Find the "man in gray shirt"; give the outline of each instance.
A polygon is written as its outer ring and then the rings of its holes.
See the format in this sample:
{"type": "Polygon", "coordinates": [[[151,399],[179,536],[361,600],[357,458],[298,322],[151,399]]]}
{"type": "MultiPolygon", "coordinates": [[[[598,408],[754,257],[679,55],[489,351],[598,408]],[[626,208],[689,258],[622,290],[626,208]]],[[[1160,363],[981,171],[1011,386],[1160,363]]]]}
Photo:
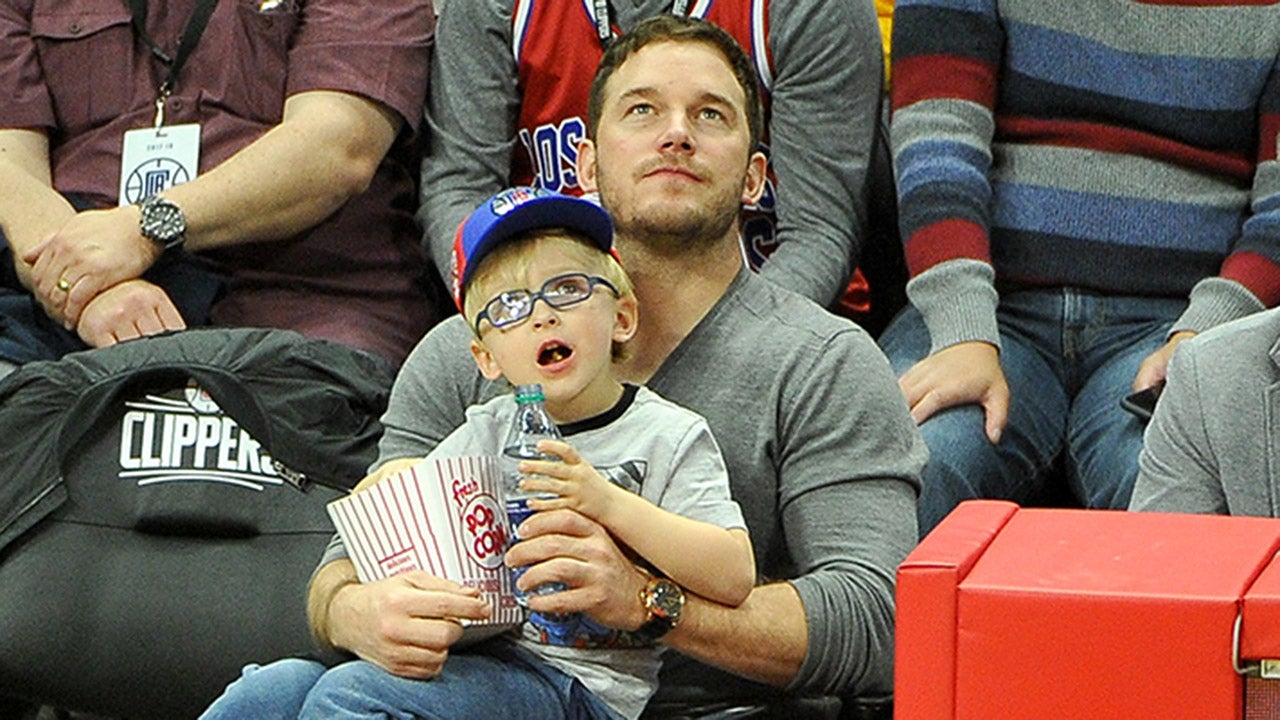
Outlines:
{"type": "Polygon", "coordinates": [[[1169,364],[1167,383],[1144,435],[1137,479],[1129,505],[1130,510],[1280,517],[1280,443],[1280,402],[1275,390],[1280,380],[1280,309],[1270,309],[1215,327],[1179,345],[1169,364]]]}
{"type": "Polygon", "coordinates": [[[764,277],[828,307],[841,297],[862,254],[867,217],[866,181],[878,115],[883,74],[877,18],[871,1],[765,0],[719,3],[662,0],[538,3],[527,0],[470,0],[451,4],[440,13],[427,100],[428,148],[422,167],[421,203],[418,217],[438,269],[448,276],[454,234],[461,221],[482,201],[506,186],[528,184],[569,194],[582,192],[572,168],[577,137],[581,137],[588,85],[606,39],[597,38],[596,26],[629,29],[645,18],[672,12],[702,15],[731,31],[751,56],[764,85],[767,111],[765,133],[772,175],[763,199],[751,204],[741,235],[748,260],[764,277]]]}
{"type": "MultiPolygon", "coordinates": [[[[678,622],[660,640],[670,648],[651,713],[766,703],[799,697],[889,693],[892,689],[894,572],[916,540],[915,502],[926,451],[884,356],[862,329],[745,270],[738,246],[739,207],[758,198],[764,183],[764,157],[753,149],[762,123],[755,77],[740,49],[707,23],[666,16],[645,22],[610,46],[594,85],[589,139],[580,144],[577,171],[584,188],[597,191],[616,222],[616,247],[635,284],[642,318],[622,373],[705,416],[724,452],[732,488],[750,532],[762,581],[740,607],[727,609],[689,593],[678,622]]],[[[361,586],[349,561],[339,560],[319,568],[310,587],[309,606],[316,639],[404,675],[430,678],[438,672],[462,631],[455,619],[485,617],[487,608],[455,584],[416,572],[361,586]]],[[[563,581],[572,589],[531,599],[530,608],[544,612],[584,612],[605,626],[633,630],[650,618],[639,597],[646,580],[600,526],[569,510],[537,513],[522,526],[523,538],[506,556],[510,565],[527,565],[526,585],[563,581]]],[[[423,454],[463,421],[465,408],[505,390],[482,379],[466,349],[471,337],[464,321],[454,317],[432,330],[415,351],[434,361],[408,363],[432,372],[397,379],[393,404],[403,411],[387,415],[378,465],[423,454]]]]}

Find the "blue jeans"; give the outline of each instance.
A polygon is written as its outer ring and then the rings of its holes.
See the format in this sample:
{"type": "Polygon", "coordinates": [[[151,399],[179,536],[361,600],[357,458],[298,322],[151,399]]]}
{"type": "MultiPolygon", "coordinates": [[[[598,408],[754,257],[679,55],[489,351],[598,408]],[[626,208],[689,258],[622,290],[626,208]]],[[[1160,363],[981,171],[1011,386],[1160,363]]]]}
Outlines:
{"type": "MultiPolygon", "coordinates": [[[[1108,296],[1071,288],[1018,291],[1002,295],[997,313],[1002,346],[1000,361],[1011,392],[1008,422],[999,443],[993,446],[985,436],[983,407],[972,404],[950,408],[935,414],[920,426],[930,452],[918,509],[922,537],[964,499],[997,498],[1026,503],[1042,496],[1060,455],[1068,487],[1086,508],[1126,508],[1135,478],[1144,425],[1119,405],[1129,392],[1141,362],[1164,344],[1167,332],[1186,307],[1186,299],[1108,296]]],[[[930,337],[919,312],[908,306],[885,331],[879,342],[899,376],[930,352],[930,337]]]]}
{"type": "Polygon", "coordinates": [[[330,668],[316,661],[289,658],[263,666],[250,665],[201,716],[201,720],[278,720],[342,718],[452,720],[492,717],[526,718],[533,720],[617,720],[621,717],[575,679],[506,642],[489,642],[448,657],[443,672],[429,681],[398,677],[366,661],[355,660],[330,668]]]}

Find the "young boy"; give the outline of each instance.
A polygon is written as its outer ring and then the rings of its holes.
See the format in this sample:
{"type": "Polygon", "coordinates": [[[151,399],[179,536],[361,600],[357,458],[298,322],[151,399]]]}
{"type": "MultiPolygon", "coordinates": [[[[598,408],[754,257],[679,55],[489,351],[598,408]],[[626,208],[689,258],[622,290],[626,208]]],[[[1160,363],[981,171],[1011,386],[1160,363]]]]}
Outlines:
{"type": "MultiPolygon", "coordinates": [[[[483,203],[459,228],[455,249],[455,300],[475,333],[470,347],[482,375],[519,385],[541,383],[549,412],[559,425],[566,441],[542,441],[538,448],[560,460],[523,462],[522,469],[542,477],[524,480],[525,489],[556,494],[554,499],[530,501],[535,510],[571,508],[599,523],[661,576],[651,586],[681,599],[680,587],[725,605],[739,605],[755,582],[754,560],[740,510],[730,498],[724,462],[703,418],[640,387],[622,384],[614,374],[614,362],[636,330],[637,307],[629,279],[612,253],[612,221],[594,202],[531,188],[512,188],[483,203]]],[[[294,660],[249,670],[203,716],[209,719],[253,712],[255,717],[414,716],[436,718],[509,717],[596,718],[637,717],[656,688],[659,659],[652,641],[673,623],[659,615],[635,633],[618,632],[585,619],[567,630],[525,623],[519,635],[506,636],[450,654],[440,673],[428,681],[399,677],[365,660],[346,663],[326,672],[318,663],[294,660]],[[566,645],[547,644],[549,636],[566,645]]],[[[430,452],[435,457],[499,452],[516,405],[509,395],[469,409],[466,422],[430,452]]],[[[415,461],[400,458],[382,464],[362,487],[415,461]]],[[[415,354],[402,372],[414,373],[415,354]]]]}

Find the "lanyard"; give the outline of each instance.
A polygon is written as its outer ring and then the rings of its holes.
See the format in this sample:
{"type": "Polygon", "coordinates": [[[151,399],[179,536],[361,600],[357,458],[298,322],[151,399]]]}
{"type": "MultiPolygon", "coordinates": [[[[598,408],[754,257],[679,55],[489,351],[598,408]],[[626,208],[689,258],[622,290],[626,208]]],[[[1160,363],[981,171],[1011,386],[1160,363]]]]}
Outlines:
{"type": "MultiPolygon", "coordinates": [[[[602,47],[606,49],[613,38],[612,21],[612,12],[609,0],[593,0],[593,5],[597,34],[602,47]]],[[[672,14],[684,16],[688,14],[689,0],[673,0],[671,11],[672,14]]]]}
{"type": "Polygon", "coordinates": [[[163,124],[164,102],[172,92],[182,68],[200,40],[218,0],[200,0],[184,28],[176,52],[171,57],[146,32],[146,0],[127,0],[132,16],[133,25],[141,38],[148,46],[155,57],[168,67],[168,74],[160,85],[156,102],[157,109],[155,126],[159,127],[163,124]]]}

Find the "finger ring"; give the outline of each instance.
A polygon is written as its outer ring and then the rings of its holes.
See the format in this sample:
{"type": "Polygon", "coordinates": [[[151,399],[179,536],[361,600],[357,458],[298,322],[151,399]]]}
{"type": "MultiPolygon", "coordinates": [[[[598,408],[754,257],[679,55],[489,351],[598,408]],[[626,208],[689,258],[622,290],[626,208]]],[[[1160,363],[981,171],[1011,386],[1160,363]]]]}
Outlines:
{"type": "Polygon", "coordinates": [[[60,291],[65,292],[69,291],[72,287],[73,283],[69,281],[64,277],[59,279],[57,283],[57,287],[60,291]]]}

